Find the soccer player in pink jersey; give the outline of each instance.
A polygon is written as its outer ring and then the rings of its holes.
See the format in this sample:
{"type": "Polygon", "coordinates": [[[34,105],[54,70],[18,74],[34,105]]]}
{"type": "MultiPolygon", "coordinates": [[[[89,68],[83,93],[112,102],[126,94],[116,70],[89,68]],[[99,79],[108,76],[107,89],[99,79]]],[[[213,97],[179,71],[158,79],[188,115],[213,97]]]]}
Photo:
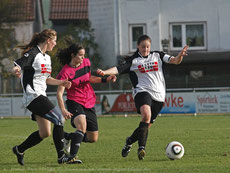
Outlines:
{"type": "Polygon", "coordinates": [[[71,118],[71,125],[77,130],[72,133],[65,133],[64,136],[67,143],[71,140],[70,155],[74,157],[77,153],[79,149],[80,145],[82,141],[92,143],[97,141],[98,137],[98,126],[97,119],[94,106],[95,106],[96,98],[94,91],[90,83],[105,83],[110,81],[115,82],[117,76],[113,75],[106,77],[97,77],[91,75],[91,63],[89,59],[85,57],[85,50],[83,46],[79,44],[72,44],[67,48],[59,51],[57,56],[63,67],[56,78],[60,80],[67,79],[72,82],[72,86],[68,89],[66,89],[67,93],[67,101],[66,99],[67,110],[64,104],[63,95],[66,88],[61,85],[58,86],[57,95],[58,103],[62,113],[66,117],[71,118]]]}

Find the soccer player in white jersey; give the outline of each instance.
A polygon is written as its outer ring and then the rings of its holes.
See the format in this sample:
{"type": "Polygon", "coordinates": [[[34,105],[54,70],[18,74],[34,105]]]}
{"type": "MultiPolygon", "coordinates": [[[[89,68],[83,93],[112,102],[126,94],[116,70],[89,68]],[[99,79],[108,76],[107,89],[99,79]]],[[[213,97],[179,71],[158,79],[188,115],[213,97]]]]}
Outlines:
{"type": "Polygon", "coordinates": [[[163,67],[164,63],[176,64],[180,64],[183,60],[183,56],[187,55],[188,46],[185,46],[176,57],[172,56],[160,51],[150,51],[151,45],[151,38],[146,35],[142,35],[137,42],[137,49],[135,53],[130,57],[126,58],[125,62],[115,67],[105,70],[98,69],[97,73],[102,76],[107,75],[123,74],[128,73],[132,83],[133,91],[133,95],[135,103],[137,110],[141,115],[141,120],[139,126],[133,131],[132,135],[126,138],[126,143],[122,151],[122,156],[126,157],[132,148],[132,144],[138,141],[138,152],[137,152],[139,160],[143,160],[145,156],[145,148],[148,135],[148,130],[154,121],[161,110],[165,99],[166,91],[165,82],[163,72],[163,67]]]}
{"type": "Polygon", "coordinates": [[[57,33],[52,29],[46,29],[39,33],[35,33],[29,44],[18,47],[23,50],[22,57],[14,62],[15,66],[13,69],[16,76],[21,78],[21,82],[23,90],[23,99],[25,107],[32,112],[31,116],[32,120],[36,121],[38,125],[38,130],[29,135],[21,144],[13,147],[13,152],[16,156],[17,160],[20,165],[24,165],[24,152],[28,149],[40,143],[46,137],[50,136],[51,132],[51,121],[54,125],[53,132],[53,139],[57,153],[58,157],[58,164],[67,163],[80,163],[82,162],[74,157],[68,156],[64,151],[63,147],[64,133],[63,128],[64,122],[64,118],[69,118],[61,115],[52,103],[47,97],[46,92],[47,85],[61,85],[67,88],[71,88],[71,82],[67,80],[58,80],[51,77],[51,61],[50,56],[45,52],[52,51],[56,44],[57,37],[57,33]]]}

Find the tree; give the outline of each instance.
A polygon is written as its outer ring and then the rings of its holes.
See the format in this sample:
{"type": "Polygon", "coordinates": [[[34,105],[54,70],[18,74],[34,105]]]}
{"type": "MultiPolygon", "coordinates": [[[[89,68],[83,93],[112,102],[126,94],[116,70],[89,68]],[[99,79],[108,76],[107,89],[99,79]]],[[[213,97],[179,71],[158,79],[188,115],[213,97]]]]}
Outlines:
{"type": "Polygon", "coordinates": [[[16,58],[18,54],[15,49],[14,49],[17,43],[15,39],[14,33],[14,29],[13,27],[20,19],[18,15],[14,15],[17,14],[14,12],[18,11],[17,9],[22,6],[22,0],[12,1],[14,0],[1,0],[0,3],[0,54],[0,70],[3,87],[2,88],[2,93],[4,93],[8,92],[11,88],[9,87],[10,83],[10,76],[12,76],[12,74],[11,70],[13,66],[12,60],[13,62],[15,56],[16,58]]]}
{"type": "MultiPolygon", "coordinates": [[[[90,23],[81,23],[76,26],[74,25],[69,25],[66,31],[67,32],[61,33],[63,34],[58,34],[58,39],[57,44],[53,51],[49,53],[52,58],[52,77],[56,77],[58,73],[61,69],[62,67],[59,62],[59,61],[56,56],[58,50],[61,49],[65,48],[69,46],[68,42],[72,41],[70,42],[80,43],[85,47],[86,51],[86,57],[90,58],[91,64],[91,69],[92,75],[97,75],[96,72],[97,68],[101,68],[101,61],[102,59],[98,51],[98,46],[95,42],[95,39],[93,34],[93,30],[90,25],[90,23]]],[[[106,90],[131,89],[131,84],[128,75],[122,75],[122,76],[118,78],[116,83],[106,83],[102,85],[100,84],[92,84],[94,90],[106,90]]],[[[56,91],[56,87],[49,86],[47,91],[56,91]]]]}
{"type": "Polygon", "coordinates": [[[56,56],[58,50],[61,49],[68,47],[70,42],[82,44],[85,48],[86,52],[85,58],[86,57],[90,58],[91,64],[91,71],[95,72],[98,67],[100,64],[101,58],[98,52],[98,46],[95,42],[95,39],[93,35],[93,30],[90,26],[90,23],[84,23],[82,24],[77,26],[71,25],[69,25],[67,29],[64,33],[58,34],[57,46],[55,47],[53,51],[49,53],[52,58],[52,76],[56,76],[61,69],[62,68],[56,56]]]}

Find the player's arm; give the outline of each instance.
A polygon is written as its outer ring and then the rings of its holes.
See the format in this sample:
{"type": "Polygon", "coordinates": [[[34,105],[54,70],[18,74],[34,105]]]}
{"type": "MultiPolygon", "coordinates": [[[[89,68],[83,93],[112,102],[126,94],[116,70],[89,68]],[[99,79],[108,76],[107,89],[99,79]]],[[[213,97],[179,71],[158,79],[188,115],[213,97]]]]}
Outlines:
{"type": "Polygon", "coordinates": [[[61,85],[67,88],[68,90],[70,88],[72,83],[66,79],[67,80],[60,80],[50,77],[48,77],[46,81],[47,84],[50,85],[61,85]]]}
{"type": "Polygon", "coordinates": [[[16,76],[16,77],[20,78],[21,76],[21,71],[27,64],[28,66],[28,57],[22,56],[22,57],[14,61],[14,66],[12,70],[13,72],[16,76]]]}
{"type": "Polygon", "coordinates": [[[180,64],[182,61],[184,56],[187,56],[187,52],[188,46],[186,45],[180,52],[176,57],[172,57],[170,58],[170,62],[168,63],[173,64],[180,64]]]}
{"type": "Polygon", "coordinates": [[[111,75],[109,76],[98,77],[96,76],[91,76],[89,80],[91,84],[92,83],[106,83],[111,81],[112,82],[116,82],[117,77],[115,75],[111,75]]]}
{"type": "Polygon", "coordinates": [[[21,77],[21,68],[18,66],[14,66],[12,70],[15,76],[19,78],[21,77]]]}
{"type": "Polygon", "coordinates": [[[130,66],[131,68],[133,58],[132,57],[128,57],[130,58],[125,59],[125,61],[117,66],[115,66],[106,70],[99,69],[97,70],[97,74],[102,75],[100,76],[109,75],[117,75],[117,74],[121,75],[129,72],[130,70],[130,66]]]}
{"type": "Polygon", "coordinates": [[[100,76],[109,75],[114,75],[118,74],[118,72],[117,67],[112,67],[112,68],[105,70],[99,69],[97,70],[97,74],[102,75],[100,76]]]}
{"type": "Polygon", "coordinates": [[[63,116],[64,116],[65,119],[67,119],[71,118],[72,114],[71,112],[70,114],[70,112],[66,110],[63,98],[64,93],[65,89],[66,88],[62,85],[59,85],[57,91],[57,98],[58,104],[63,116]]]}

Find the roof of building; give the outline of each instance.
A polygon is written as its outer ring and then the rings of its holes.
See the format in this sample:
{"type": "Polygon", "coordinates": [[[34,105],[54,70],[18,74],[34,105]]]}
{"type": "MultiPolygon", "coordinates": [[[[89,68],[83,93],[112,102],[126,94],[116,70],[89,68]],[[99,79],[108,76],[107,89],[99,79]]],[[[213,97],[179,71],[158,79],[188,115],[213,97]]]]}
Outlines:
{"type": "MultiPolygon", "coordinates": [[[[8,5],[7,3],[6,8],[8,8],[12,11],[8,14],[10,14],[11,18],[15,18],[16,20],[23,21],[31,21],[35,20],[36,16],[36,4],[37,6],[36,0],[16,0],[18,1],[12,0],[8,0],[8,5]]],[[[42,0],[39,0],[40,7],[38,8],[41,10],[42,20],[44,21],[43,11],[42,0]]]]}
{"type": "Polygon", "coordinates": [[[50,9],[50,20],[73,20],[84,19],[88,19],[88,0],[51,0],[50,9]]]}

